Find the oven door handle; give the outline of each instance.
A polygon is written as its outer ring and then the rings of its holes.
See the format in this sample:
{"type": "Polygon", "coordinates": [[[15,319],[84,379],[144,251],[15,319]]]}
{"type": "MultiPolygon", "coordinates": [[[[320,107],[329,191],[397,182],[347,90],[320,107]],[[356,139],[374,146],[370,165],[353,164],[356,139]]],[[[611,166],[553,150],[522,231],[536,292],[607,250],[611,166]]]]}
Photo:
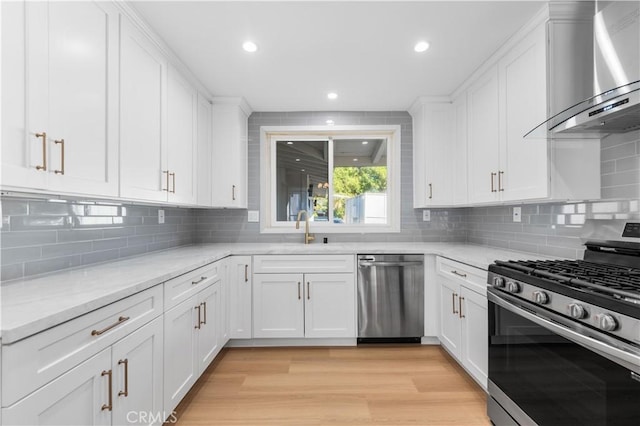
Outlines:
{"type": "Polygon", "coordinates": [[[640,353],[634,353],[621,349],[587,336],[582,335],[559,323],[549,319],[545,318],[541,312],[532,313],[506,300],[507,296],[497,295],[488,290],[487,295],[489,301],[536,324],[561,336],[571,341],[597,353],[606,358],[640,375],[640,353]]]}

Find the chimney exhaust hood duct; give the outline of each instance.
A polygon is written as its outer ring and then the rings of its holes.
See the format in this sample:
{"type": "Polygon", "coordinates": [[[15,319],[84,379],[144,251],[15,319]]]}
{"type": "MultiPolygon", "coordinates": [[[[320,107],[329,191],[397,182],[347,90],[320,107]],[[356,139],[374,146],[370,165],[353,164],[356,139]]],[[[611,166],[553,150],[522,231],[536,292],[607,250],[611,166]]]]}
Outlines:
{"type": "Polygon", "coordinates": [[[579,103],[557,114],[527,133],[525,137],[529,136],[546,138],[549,132],[553,135],[568,134],[594,134],[603,135],[615,133],[625,133],[640,129],[640,1],[615,1],[605,2],[606,6],[594,16],[594,96],[579,103]]]}

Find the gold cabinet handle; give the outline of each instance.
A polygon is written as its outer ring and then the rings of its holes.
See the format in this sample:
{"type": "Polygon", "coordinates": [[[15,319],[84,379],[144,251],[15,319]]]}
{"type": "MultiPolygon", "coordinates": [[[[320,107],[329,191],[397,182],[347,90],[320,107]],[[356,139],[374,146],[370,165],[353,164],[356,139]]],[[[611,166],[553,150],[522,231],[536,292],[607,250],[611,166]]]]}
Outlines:
{"type": "Polygon", "coordinates": [[[502,185],[502,176],[504,173],[504,171],[499,171],[498,174],[498,191],[502,192],[504,189],[502,185]]]}
{"type": "Polygon", "coordinates": [[[101,374],[101,376],[108,376],[108,404],[103,404],[101,408],[101,411],[108,410],[108,411],[112,411],[113,404],[112,397],[112,370],[103,370],[101,374]]]}
{"type": "Polygon", "coordinates": [[[65,143],[64,139],[59,139],[61,140],[54,140],[54,144],[58,145],[59,143],[61,146],[61,169],[59,170],[54,170],[54,173],[64,175],[65,173],[65,143]]]}
{"type": "Polygon", "coordinates": [[[46,151],[47,147],[46,145],[47,133],[45,132],[40,132],[42,133],[37,133],[35,134],[36,138],[42,138],[42,165],[37,165],[35,168],[38,170],[46,171],[47,169],[47,156],[46,151]]]}
{"type": "Polygon", "coordinates": [[[202,324],[206,324],[207,318],[207,306],[206,301],[202,303],[201,302],[201,306],[203,306],[203,319],[202,324]]]}
{"type": "Polygon", "coordinates": [[[459,300],[459,317],[461,318],[465,318],[465,315],[463,313],[463,308],[462,310],[463,303],[462,303],[465,298],[464,297],[460,297],[459,300]]]}
{"type": "Polygon", "coordinates": [[[429,188],[429,194],[428,198],[430,199],[434,198],[432,197],[433,195],[433,190],[432,192],[433,187],[432,183],[430,183],[428,184],[429,188]]]}
{"type": "Polygon", "coordinates": [[[491,192],[498,192],[495,190],[494,183],[494,179],[497,173],[491,172],[491,192]]]}
{"type": "Polygon", "coordinates": [[[298,282],[298,300],[302,299],[301,298],[301,284],[302,283],[298,282]]]}
{"type": "Polygon", "coordinates": [[[307,300],[310,300],[310,282],[307,282],[307,300]]]}
{"type": "Polygon", "coordinates": [[[165,174],[166,174],[166,188],[163,188],[162,191],[170,192],[169,183],[170,176],[169,174],[169,170],[163,170],[162,173],[165,174]]]}
{"type": "Polygon", "coordinates": [[[172,190],[169,192],[173,193],[176,193],[176,173],[169,173],[169,174],[172,178],[172,190]]]}
{"type": "Polygon", "coordinates": [[[250,265],[246,264],[245,265],[245,282],[248,282],[248,266],[250,265]]]}
{"type": "Polygon", "coordinates": [[[232,185],[232,200],[235,201],[236,199],[236,195],[235,193],[236,189],[236,185],[232,185]]]}
{"type": "Polygon", "coordinates": [[[120,360],[118,361],[118,365],[124,365],[124,391],[119,391],[118,396],[121,396],[128,397],[128,359],[123,359],[125,360],[120,360]]]}
{"type": "Polygon", "coordinates": [[[198,310],[198,324],[193,328],[197,329],[200,329],[201,327],[201,307],[202,306],[198,305],[194,308],[198,310]]]}
{"type": "Polygon", "coordinates": [[[457,295],[458,294],[454,292],[453,294],[452,292],[452,313],[454,314],[458,314],[458,313],[455,309],[455,299],[457,295]]]}
{"type": "Polygon", "coordinates": [[[120,316],[117,322],[113,324],[108,326],[105,328],[101,330],[92,330],[91,335],[94,336],[98,336],[110,330],[115,327],[120,325],[130,319],[130,317],[122,316],[120,316]]]}
{"type": "Polygon", "coordinates": [[[195,281],[192,281],[192,285],[196,285],[202,282],[208,278],[206,276],[202,276],[199,280],[195,281]]]}
{"type": "Polygon", "coordinates": [[[454,270],[450,272],[458,276],[465,278],[467,277],[467,275],[459,272],[456,270],[454,270]]]}

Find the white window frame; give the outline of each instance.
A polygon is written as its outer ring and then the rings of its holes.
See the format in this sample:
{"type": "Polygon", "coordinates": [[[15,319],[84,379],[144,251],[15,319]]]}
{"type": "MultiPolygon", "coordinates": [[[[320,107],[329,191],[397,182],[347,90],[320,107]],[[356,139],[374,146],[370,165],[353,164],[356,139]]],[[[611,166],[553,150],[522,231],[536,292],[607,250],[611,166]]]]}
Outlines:
{"type": "MultiPolygon", "coordinates": [[[[278,140],[329,140],[327,139],[383,138],[387,140],[387,216],[388,220],[386,224],[353,224],[321,222],[310,222],[311,232],[318,233],[391,233],[400,232],[401,220],[400,206],[401,202],[401,165],[400,161],[401,151],[401,125],[346,125],[344,126],[262,126],[260,134],[260,233],[300,233],[293,222],[277,221],[275,197],[276,189],[276,152],[275,145],[278,140]]],[[[329,175],[332,181],[332,170],[329,175]]]]}

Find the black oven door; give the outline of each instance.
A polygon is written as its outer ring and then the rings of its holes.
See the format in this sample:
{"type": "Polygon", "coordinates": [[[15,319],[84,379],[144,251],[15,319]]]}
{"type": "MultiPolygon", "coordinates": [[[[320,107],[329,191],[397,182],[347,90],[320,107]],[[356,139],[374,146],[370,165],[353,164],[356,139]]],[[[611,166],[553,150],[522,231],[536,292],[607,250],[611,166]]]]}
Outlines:
{"type": "MultiPolygon", "coordinates": [[[[488,292],[489,310],[489,412],[491,416],[491,405],[497,402],[518,424],[559,425],[640,425],[640,349],[624,342],[617,342],[604,334],[577,324],[569,319],[542,309],[534,305],[490,288],[488,292]]],[[[500,425],[503,421],[492,418],[495,423],[500,425]]]]}

